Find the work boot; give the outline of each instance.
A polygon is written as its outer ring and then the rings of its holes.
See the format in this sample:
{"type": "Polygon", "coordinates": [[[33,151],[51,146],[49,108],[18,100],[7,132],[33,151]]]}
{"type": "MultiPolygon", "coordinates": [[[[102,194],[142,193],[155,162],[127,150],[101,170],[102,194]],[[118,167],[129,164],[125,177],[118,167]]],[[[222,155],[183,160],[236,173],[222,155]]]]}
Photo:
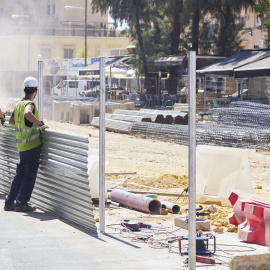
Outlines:
{"type": "Polygon", "coordinates": [[[15,209],[15,203],[10,204],[12,205],[5,204],[4,209],[4,211],[14,211],[15,209]]]}
{"type": "Polygon", "coordinates": [[[30,205],[26,203],[27,204],[15,206],[15,212],[31,212],[36,211],[36,207],[32,206],[30,206],[30,205]]]}

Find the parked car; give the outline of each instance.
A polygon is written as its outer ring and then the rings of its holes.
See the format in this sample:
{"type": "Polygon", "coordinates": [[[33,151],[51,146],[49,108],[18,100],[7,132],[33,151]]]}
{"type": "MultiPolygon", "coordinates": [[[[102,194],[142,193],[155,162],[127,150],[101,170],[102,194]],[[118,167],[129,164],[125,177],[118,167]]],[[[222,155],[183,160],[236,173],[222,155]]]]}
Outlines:
{"type": "Polygon", "coordinates": [[[84,80],[64,80],[61,82],[52,89],[53,95],[60,96],[76,97],[77,96],[84,96],[87,89],[88,81],[84,80]]]}

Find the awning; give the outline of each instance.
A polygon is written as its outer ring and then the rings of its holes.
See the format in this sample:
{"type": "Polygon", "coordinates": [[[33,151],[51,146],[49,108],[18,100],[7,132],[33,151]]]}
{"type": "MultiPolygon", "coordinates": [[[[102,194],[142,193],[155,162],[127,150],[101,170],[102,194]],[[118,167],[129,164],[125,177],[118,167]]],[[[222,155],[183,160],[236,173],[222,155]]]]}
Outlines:
{"type": "MultiPolygon", "coordinates": [[[[79,70],[79,76],[95,75],[99,75],[100,73],[100,63],[98,62],[94,62],[94,63],[86,67],[79,70]]],[[[107,66],[111,66],[113,67],[123,63],[124,62],[125,62],[131,57],[129,56],[125,56],[123,57],[107,58],[106,64],[105,64],[107,68],[107,66]]]]}
{"type": "MultiPolygon", "coordinates": [[[[113,67],[107,65],[105,69],[105,76],[117,79],[134,79],[135,77],[135,71],[131,69],[128,70],[122,67],[123,66],[113,67]]],[[[90,79],[90,80],[94,78],[99,78],[100,76],[99,70],[98,69],[98,74],[94,69],[92,72],[87,75],[81,75],[81,77],[90,79]]]]}
{"type": "Polygon", "coordinates": [[[233,76],[234,74],[234,70],[242,66],[261,59],[265,57],[270,54],[270,50],[269,49],[266,49],[262,50],[241,50],[237,53],[224,59],[217,63],[208,66],[200,70],[196,70],[198,74],[211,74],[216,75],[233,76]]]}
{"type": "Polygon", "coordinates": [[[180,55],[178,56],[167,56],[159,57],[156,59],[154,61],[155,66],[177,66],[182,64],[183,60],[186,56],[187,55],[180,55]]]}
{"type": "Polygon", "coordinates": [[[264,58],[235,69],[234,71],[235,75],[235,78],[257,77],[262,76],[270,76],[270,56],[268,56],[264,58]]]}

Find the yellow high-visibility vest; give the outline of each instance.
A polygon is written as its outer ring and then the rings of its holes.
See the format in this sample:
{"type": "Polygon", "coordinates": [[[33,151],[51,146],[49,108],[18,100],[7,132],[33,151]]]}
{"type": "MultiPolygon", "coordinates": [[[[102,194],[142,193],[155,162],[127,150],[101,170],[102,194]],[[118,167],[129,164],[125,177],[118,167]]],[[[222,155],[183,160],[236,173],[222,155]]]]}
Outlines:
{"type": "Polygon", "coordinates": [[[24,112],[26,104],[30,102],[34,104],[35,108],[35,112],[34,114],[37,119],[39,119],[39,113],[36,104],[32,101],[28,99],[26,100],[22,100],[16,104],[14,112],[15,129],[16,135],[16,140],[18,151],[21,152],[33,149],[41,144],[40,132],[39,127],[34,124],[30,127],[29,127],[25,125],[25,121],[24,112]]]}

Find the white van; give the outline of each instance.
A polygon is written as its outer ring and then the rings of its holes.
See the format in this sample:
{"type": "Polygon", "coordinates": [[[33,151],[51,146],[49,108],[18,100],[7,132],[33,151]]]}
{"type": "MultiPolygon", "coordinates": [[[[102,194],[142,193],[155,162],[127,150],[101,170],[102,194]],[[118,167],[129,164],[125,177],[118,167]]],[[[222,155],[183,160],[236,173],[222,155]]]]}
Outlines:
{"type": "Polygon", "coordinates": [[[90,81],[84,80],[63,80],[63,81],[53,88],[53,95],[62,96],[76,97],[83,96],[81,97],[85,96],[85,92],[88,88],[88,82],[90,81]]]}

